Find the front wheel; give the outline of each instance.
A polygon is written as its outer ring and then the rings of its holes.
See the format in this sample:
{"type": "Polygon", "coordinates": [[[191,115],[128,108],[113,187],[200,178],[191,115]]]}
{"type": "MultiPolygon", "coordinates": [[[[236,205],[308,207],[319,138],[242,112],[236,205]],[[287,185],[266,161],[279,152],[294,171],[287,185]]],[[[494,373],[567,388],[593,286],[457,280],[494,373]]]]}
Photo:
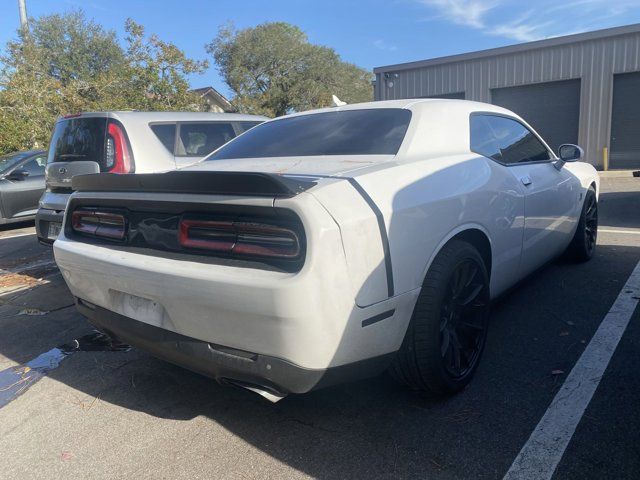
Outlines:
{"type": "Polygon", "coordinates": [[[583,262],[591,259],[594,253],[596,245],[598,225],[598,206],[595,192],[592,186],[587,191],[575,234],[564,255],[571,260],[579,262],[583,262]]]}
{"type": "Polygon", "coordinates": [[[470,381],[478,365],[486,341],[489,313],[489,279],[486,266],[479,252],[466,241],[453,240],[444,247],[432,263],[426,276],[402,345],[392,366],[390,372],[396,379],[414,389],[440,394],[454,393],[464,388],[470,381]]]}

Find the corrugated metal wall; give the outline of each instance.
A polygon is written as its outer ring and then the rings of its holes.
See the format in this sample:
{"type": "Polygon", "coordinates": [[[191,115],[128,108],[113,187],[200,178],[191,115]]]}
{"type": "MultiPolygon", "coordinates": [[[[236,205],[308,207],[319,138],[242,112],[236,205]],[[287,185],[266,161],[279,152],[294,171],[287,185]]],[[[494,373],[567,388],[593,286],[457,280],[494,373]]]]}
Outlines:
{"type": "Polygon", "coordinates": [[[603,147],[608,147],[610,138],[613,74],[640,71],[640,32],[556,46],[538,48],[512,53],[427,66],[404,69],[400,66],[391,69],[389,78],[385,79],[383,67],[376,70],[376,81],[375,98],[379,100],[422,97],[464,91],[468,100],[491,102],[491,89],[495,88],[571,79],[581,79],[579,142],[586,152],[587,160],[598,167],[603,167],[603,147]]]}

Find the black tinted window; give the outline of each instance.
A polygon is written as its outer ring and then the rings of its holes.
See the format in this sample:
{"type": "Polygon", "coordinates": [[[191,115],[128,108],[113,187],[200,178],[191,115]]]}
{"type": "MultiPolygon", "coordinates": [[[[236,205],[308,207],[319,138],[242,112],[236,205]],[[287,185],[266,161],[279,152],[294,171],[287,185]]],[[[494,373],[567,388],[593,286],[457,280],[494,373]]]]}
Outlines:
{"type": "Polygon", "coordinates": [[[174,152],[175,143],[176,123],[172,124],[156,124],[150,125],[150,127],[156,136],[172,155],[174,152]]]}
{"type": "Polygon", "coordinates": [[[486,157],[491,158],[497,161],[501,161],[501,155],[496,138],[492,130],[487,121],[485,116],[475,115],[471,117],[470,124],[470,134],[471,150],[486,157]]]}
{"type": "Polygon", "coordinates": [[[13,153],[0,156],[0,172],[4,172],[4,171],[8,170],[17,164],[27,156],[30,154],[27,152],[19,152],[17,153],[13,153]]]}
{"type": "Polygon", "coordinates": [[[473,115],[471,119],[471,142],[472,150],[476,152],[507,164],[549,160],[551,158],[547,149],[533,133],[518,121],[505,117],[489,115],[473,115]],[[494,139],[494,144],[490,140],[491,133],[494,139]]]}
{"type": "Polygon", "coordinates": [[[22,165],[21,169],[29,173],[29,177],[43,176],[45,172],[46,161],[46,157],[42,156],[43,157],[37,157],[29,161],[22,165]]]}
{"type": "Polygon", "coordinates": [[[238,122],[237,124],[239,128],[240,131],[242,132],[246,131],[255,126],[258,125],[264,122],[258,121],[259,122],[251,121],[246,121],[244,122],[238,122]]]}
{"type": "Polygon", "coordinates": [[[180,138],[180,143],[176,154],[180,156],[203,156],[207,155],[217,148],[235,137],[235,132],[231,123],[181,123],[179,136],[180,138]]]}
{"type": "Polygon", "coordinates": [[[335,155],[396,154],[402,142],[411,118],[411,111],[403,109],[365,109],[357,110],[336,111],[290,117],[262,124],[252,129],[214,154],[207,160],[261,157],[335,155]]]}
{"type": "Polygon", "coordinates": [[[104,148],[106,124],[106,118],[74,118],[60,121],[56,123],[50,145],[48,163],[62,161],[94,161],[104,167],[104,148]]]}

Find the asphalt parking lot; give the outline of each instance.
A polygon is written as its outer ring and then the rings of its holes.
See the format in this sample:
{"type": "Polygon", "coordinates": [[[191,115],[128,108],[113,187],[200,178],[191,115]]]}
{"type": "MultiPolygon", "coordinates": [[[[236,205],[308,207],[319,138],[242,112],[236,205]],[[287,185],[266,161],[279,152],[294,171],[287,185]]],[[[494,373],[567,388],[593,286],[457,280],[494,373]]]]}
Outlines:
{"type": "MultiPolygon", "coordinates": [[[[475,380],[464,392],[450,399],[423,398],[401,388],[386,376],[287,398],[274,405],[247,391],[219,386],[215,382],[136,351],[103,351],[95,344],[65,357],[54,349],[93,332],[73,307],[72,299],[52,261],[50,249],[37,244],[32,224],[15,226],[0,230],[0,425],[1,478],[240,478],[348,478],[502,478],[509,470],[587,348],[640,260],[640,177],[602,179],[599,244],[595,258],[585,264],[551,263],[494,304],[487,348],[475,380]],[[35,376],[34,359],[61,361],[43,377],[35,376]]],[[[564,451],[544,454],[542,463],[557,454],[559,462],[554,478],[640,478],[640,309],[632,307],[630,320],[599,384],[564,451]]]]}

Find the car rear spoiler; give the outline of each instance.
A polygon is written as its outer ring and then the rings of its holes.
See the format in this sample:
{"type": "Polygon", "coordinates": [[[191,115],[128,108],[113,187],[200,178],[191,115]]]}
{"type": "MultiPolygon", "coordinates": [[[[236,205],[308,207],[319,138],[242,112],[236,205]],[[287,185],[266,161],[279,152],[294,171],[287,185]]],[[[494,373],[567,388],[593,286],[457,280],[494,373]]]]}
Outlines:
{"type": "Polygon", "coordinates": [[[205,171],[170,171],[172,172],[149,174],[114,174],[104,173],[74,176],[72,182],[72,186],[75,191],[86,192],[136,192],[169,193],[221,194],[245,196],[268,196],[293,197],[316,185],[315,178],[304,179],[269,173],[249,172],[205,171]]]}

